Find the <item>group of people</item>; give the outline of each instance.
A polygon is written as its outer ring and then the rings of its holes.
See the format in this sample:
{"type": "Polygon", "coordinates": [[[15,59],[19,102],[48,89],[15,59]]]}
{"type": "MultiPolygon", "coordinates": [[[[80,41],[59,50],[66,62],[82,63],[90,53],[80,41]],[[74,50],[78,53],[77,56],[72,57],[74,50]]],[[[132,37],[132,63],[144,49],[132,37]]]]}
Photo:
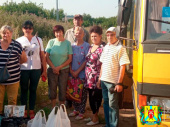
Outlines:
{"type": "MultiPolygon", "coordinates": [[[[20,83],[21,95],[21,104],[26,106],[26,110],[28,97],[29,99],[29,114],[30,118],[34,118],[34,109],[36,98],[36,91],[40,77],[48,77],[48,89],[52,107],[56,106],[57,90],[58,86],[58,96],[60,104],[67,104],[68,107],[73,105],[74,109],[68,116],[76,116],[75,119],[79,120],[84,118],[84,116],[87,98],[87,93],[89,93],[89,102],[93,115],[92,119],[84,119],[88,121],[87,125],[94,125],[99,123],[98,113],[102,102],[102,98],[105,100],[103,105],[106,123],[106,127],[116,127],[118,124],[119,116],[118,97],[118,93],[123,90],[122,82],[125,71],[125,65],[130,63],[125,49],[116,37],[117,31],[116,27],[111,27],[106,31],[107,43],[102,41],[102,28],[99,26],[92,26],[89,33],[82,27],[83,19],[82,15],[75,15],[73,21],[74,27],[64,32],[63,26],[57,25],[53,27],[54,39],[49,40],[44,53],[44,47],[41,38],[33,35],[33,24],[30,20],[23,23],[22,30],[24,35],[16,40],[12,40],[12,30],[10,26],[5,25],[0,29],[0,33],[2,38],[0,41],[0,70],[7,63],[7,68],[11,76],[7,81],[0,83],[0,116],[3,110],[4,93],[7,91],[8,100],[8,104],[12,105],[16,105],[19,85],[20,83]],[[66,100],[66,96],[67,82],[70,77],[74,78],[78,78],[82,80],[84,84],[82,94],[81,103],[66,100]],[[89,43],[89,36],[90,36],[92,44],[89,43]],[[10,51],[9,64],[7,61],[10,51]],[[109,91],[113,87],[114,92],[109,91]],[[49,65],[48,70],[46,63],[49,65]],[[29,91],[29,98],[28,96],[28,90],[29,91]],[[43,71],[41,68],[42,65],[43,71]]],[[[25,111],[25,116],[27,116],[27,110],[25,111]]]]}

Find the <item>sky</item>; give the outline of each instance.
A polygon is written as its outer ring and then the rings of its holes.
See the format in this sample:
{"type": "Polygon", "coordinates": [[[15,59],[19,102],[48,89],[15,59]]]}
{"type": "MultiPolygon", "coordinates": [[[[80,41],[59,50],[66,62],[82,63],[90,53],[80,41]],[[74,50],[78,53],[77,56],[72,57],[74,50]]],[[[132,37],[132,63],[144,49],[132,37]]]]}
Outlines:
{"type": "MultiPolygon", "coordinates": [[[[108,18],[110,17],[117,16],[118,6],[118,0],[58,0],[58,7],[59,9],[63,9],[65,14],[69,15],[82,14],[84,13],[89,14],[93,17],[95,18],[100,17],[104,17],[108,18]]],[[[24,1],[27,3],[30,1],[31,2],[36,3],[36,5],[43,3],[43,8],[48,9],[56,8],[56,0],[25,0],[24,1]]],[[[13,1],[14,2],[19,3],[23,1],[24,0],[9,0],[7,1],[9,2],[13,1]]],[[[3,5],[7,0],[0,0],[0,5],[3,5]]]]}

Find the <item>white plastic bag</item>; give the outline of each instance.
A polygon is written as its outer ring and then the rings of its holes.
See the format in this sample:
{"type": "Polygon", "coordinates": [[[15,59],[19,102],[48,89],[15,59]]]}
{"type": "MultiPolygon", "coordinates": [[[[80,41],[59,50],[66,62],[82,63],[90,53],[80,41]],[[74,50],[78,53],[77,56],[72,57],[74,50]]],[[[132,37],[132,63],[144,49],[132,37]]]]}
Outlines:
{"type": "Polygon", "coordinates": [[[71,127],[71,124],[67,114],[66,108],[64,104],[61,104],[60,107],[60,113],[62,125],[64,127],[71,127]]]}
{"type": "Polygon", "coordinates": [[[45,112],[42,110],[41,110],[37,112],[34,118],[35,119],[33,119],[29,121],[28,120],[27,127],[46,127],[46,121],[45,112]],[[43,115],[43,116],[42,117],[42,115],[43,115]]]}
{"type": "Polygon", "coordinates": [[[46,125],[46,127],[65,127],[67,126],[62,126],[60,113],[59,108],[57,105],[56,107],[55,106],[49,115],[48,118],[46,125]],[[56,108],[57,108],[57,113],[55,113],[56,108]]]}

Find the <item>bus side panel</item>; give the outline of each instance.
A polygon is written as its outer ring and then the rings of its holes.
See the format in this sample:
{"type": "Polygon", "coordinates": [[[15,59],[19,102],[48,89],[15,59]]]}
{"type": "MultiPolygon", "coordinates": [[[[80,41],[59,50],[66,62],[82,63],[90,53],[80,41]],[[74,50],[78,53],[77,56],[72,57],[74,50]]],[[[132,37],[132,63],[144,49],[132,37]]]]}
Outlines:
{"type": "Polygon", "coordinates": [[[143,73],[143,82],[147,83],[162,84],[170,84],[170,64],[169,66],[170,62],[170,54],[166,54],[150,53],[145,53],[144,56],[143,73]]]}

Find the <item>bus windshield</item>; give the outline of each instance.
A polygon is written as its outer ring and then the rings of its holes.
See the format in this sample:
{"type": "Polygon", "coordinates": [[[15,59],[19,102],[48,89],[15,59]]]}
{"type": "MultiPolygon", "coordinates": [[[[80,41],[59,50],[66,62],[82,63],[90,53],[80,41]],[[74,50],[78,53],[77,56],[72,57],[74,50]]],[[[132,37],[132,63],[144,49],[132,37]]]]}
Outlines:
{"type": "Polygon", "coordinates": [[[170,41],[170,0],[148,0],[147,17],[147,27],[146,40],[151,41],[170,41]]]}

